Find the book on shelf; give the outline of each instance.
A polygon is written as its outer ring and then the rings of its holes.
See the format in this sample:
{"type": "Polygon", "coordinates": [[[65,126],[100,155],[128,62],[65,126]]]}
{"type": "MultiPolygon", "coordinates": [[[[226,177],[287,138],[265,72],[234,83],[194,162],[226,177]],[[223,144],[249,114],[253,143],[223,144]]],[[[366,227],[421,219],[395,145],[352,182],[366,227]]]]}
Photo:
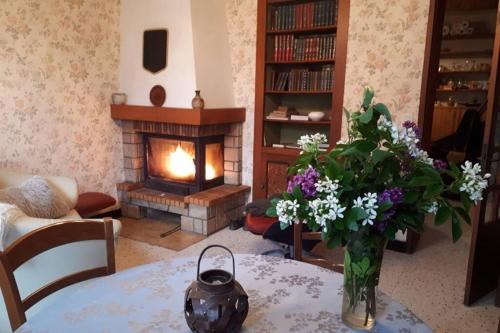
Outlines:
{"type": "Polygon", "coordinates": [[[271,116],[269,116],[271,115],[265,117],[267,118],[265,119],[270,120],[284,120],[286,121],[291,120],[287,117],[271,116]]]}
{"type": "Polygon", "coordinates": [[[327,34],[307,36],[302,36],[296,37],[292,34],[279,34],[274,36],[274,41],[273,60],[277,62],[296,61],[330,60],[334,58],[336,46],[336,41],[335,34],[327,34]]]}
{"type": "Polygon", "coordinates": [[[267,88],[273,91],[292,91],[296,92],[307,91],[331,91],[333,87],[334,67],[333,65],[325,65],[319,70],[311,70],[307,68],[302,69],[298,68],[283,72],[275,72],[273,69],[270,73],[270,78],[269,86],[267,88]]]}
{"type": "Polygon", "coordinates": [[[335,25],[338,8],[338,0],[323,0],[306,3],[276,6],[272,13],[272,17],[271,30],[275,30],[304,29],[318,27],[335,25]]]}
{"type": "Polygon", "coordinates": [[[276,144],[272,144],[272,147],[277,148],[285,148],[285,145],[283,144],[278,144],[274,143],[276,144]]]}
{"type": "Polygon", "coordinates": [[[288,107],[284,106],[278,106],[278,108],[277,109],[272,111],[269,115],[266,116],[266,119],[273,120],[289,120],[289,117],[291,113],[291,111],[288,107]]]}
{"type": "Polygon", "coordinates": [[[309,119],[308,115],[301,115],[293,114],[290,116],[290,120],[303,121],[308,121],[309,119]]]}

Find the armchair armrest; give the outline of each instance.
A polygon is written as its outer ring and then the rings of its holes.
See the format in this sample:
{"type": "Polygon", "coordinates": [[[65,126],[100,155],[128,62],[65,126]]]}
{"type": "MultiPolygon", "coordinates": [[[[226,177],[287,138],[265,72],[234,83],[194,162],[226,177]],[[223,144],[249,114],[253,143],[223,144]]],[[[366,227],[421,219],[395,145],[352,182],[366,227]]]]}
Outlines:
{"type": "MultiPolygon", "coordinates": [[[[69,214],[59,219],[50,219],[36,218],[25,216],[19,218],[13,223],[8,226],[6,232],[5,238],[2,245],[6,247],[17,239],[25,234],[34,230],[54,223],[68,221],[72,220],[77,221],[82,219],[75,210],[71,210],[69,214]]],[[[113,228],[115,239],[118,238],[121,231],[121,221],[113,219],[113,228]]],[[[98,221],[102,221],[102,219],[87,219],[89,220],[98,221]]]]}

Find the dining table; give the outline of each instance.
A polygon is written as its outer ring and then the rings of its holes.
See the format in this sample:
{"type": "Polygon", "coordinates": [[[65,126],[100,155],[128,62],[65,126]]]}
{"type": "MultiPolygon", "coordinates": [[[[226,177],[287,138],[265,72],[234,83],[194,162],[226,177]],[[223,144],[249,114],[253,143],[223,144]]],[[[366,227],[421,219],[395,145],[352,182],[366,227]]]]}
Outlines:
{"type": "MultiPolygon", "coordinates": [[[[51,303],[32,316],[15,332],[20,333],[125,333],[129,332],[154,333],[190,332],[185,319],[184,308],[185,291],[196,278],[198,257],[188,257],[137,266],[105,277],[92,280],[80,286],[69,295],[51,303]]],[[[341,317],[343,275],[308,263],[271,256],[248,254],[235,254],[235,278],[248,294],[249,312],[240,332],[272,333],[281,332],[358,332],[343,324],[341,317]]],[[[376,323],[371,332],[426,333],[433,330],[406,307],[379,290],[378,294],[376,323]]],[[[231,257],[220,254],[212,254],[205,257],[202,263],[202,270],[216,268],[231,271],[231,257]]]]}

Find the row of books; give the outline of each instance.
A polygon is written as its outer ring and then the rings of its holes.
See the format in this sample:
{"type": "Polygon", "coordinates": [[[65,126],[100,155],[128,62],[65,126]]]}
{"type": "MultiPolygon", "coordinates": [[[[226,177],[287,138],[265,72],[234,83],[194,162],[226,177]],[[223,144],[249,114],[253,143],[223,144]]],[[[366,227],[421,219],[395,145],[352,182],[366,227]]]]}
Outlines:
{"type": "Polygon", "coordinates": [[[274,40],[274,48],[273,57],[274,61],[290,61],[297,60],[301,61],[306,60],[328,60],[334,58],[336,42],[334,34],[316,35],[304,37],[304,36],[296,38],[293,34],[284,34],[282,35],[275,35],[274,40]]]}
{"type": "Polygon", "coordinates": [[[331,91],[333,87],[334,67],[333,65],[325,65],[321,70],[317,71],[306,69],[293,69],[287,72],[279,72],[271,71],[270,76],[270,86],[267,87],[268,90],[277,91],[331,91]]]}
{"type": "Polygon", "coordinates": [[[272,19],[271,30],[304,29],[324,26],[328,26],[336,24],[336,20],[338,7],[338,2],[335,0],[325,0],[315,2],[280,6],[275,8],[272,14],[272,19]]]}

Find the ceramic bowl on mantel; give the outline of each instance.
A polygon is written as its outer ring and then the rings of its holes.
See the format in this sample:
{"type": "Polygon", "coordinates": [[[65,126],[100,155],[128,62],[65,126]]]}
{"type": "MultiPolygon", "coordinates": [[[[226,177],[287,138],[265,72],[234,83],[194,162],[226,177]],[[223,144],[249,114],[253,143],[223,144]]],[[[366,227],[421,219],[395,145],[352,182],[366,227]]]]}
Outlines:
{"type": "Polygon", "coordinates": [[[325,117],[325,113],[321,111],[311,111],[313,112],[309,112],[308,115],[311,121],[320,121],[325,117]]]}

